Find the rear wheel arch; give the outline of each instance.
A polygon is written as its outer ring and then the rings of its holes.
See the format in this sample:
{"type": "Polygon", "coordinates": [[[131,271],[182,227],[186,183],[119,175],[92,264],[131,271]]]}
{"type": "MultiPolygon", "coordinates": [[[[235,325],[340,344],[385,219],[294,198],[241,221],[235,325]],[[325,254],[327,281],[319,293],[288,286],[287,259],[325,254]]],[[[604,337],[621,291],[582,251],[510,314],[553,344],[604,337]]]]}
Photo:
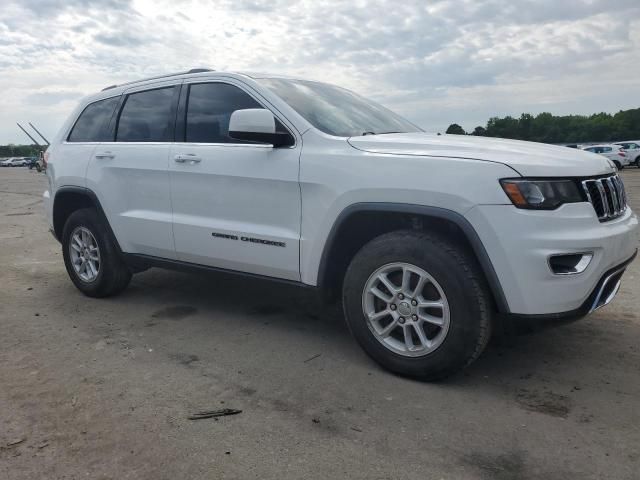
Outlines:
{"type": "Polygon", "coordinates": [[[454,211],[442,208],[410,204],[374,202],[354,204],[344,209],[338,216],[326,240],[319,266],[317,284],[325,294],[328,300],[336,299],[341,291],[343,278],[351,260],[361,247],[374,238],[392,231],[407,229],[437,233],[443,235],[452,241],[469,249],[480,266],[488,285],[499,313],[509,313],[509,307],[501,285],[485,248],[476,231],[466,218],[454,211]]]}
{"type": "Polygon", "coordinates": [[[57,239],[61,240],[65,224],[70,215],[76,211],[85,208],[92,208],[96,210],[99,220],[103,223],[109,234],[118,252],[122,252],[104,211],[96,194],[88,188],[72,186],[60,187],[56,192],[53,204],[53,218],[54,232],[57,239]]]}

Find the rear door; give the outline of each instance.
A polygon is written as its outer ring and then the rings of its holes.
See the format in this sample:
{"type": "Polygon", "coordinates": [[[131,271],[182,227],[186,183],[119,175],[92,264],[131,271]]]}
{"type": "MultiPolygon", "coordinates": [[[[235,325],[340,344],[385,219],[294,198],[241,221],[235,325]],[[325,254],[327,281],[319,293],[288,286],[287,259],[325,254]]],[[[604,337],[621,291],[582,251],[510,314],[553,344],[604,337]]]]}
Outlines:
{"type": "Polygon", "coordinates": [[[289,131],[296,139],[294,147],[274,148],[269,145],[250,143],[234,140],[228,136],[229,119],[233,111],[248,108],[265,108],[266,103],[253,91],[239,82],[227,79],[218,81],[184,82],[178,113],[177,137],[170,156],[171,186],[174,220],[174,232],[177,257],[181,261],[299,281],[299,259],[301,202],[298,180],[301,139],[290,124],[285,127],[283,118],[276,122],[279,129],[289,131]]]}
{"type": "Polygon", "coordinates": [[[48,150],[51,161],[48,167],[48,178],[57,182],[51,186],[55,189],[66,186],[85,186],[87,167],[93,157],[94,152],[100,142],[109,139],[109,127],[113,114],[120,102],[120,94],[112,97],[99,100],[87,105],[79,115],[65,140],[60,143],[54,143],[48,150]]]}
{"type": "Polygon", "coordinates": [[[173,83],[162,83],[133,88],[125,92],[111,123],[111,141],[100,143],[94,152],[87,174],[87,186],[97,194],[123,251],[171,259],[175,258],[172,228],[172,217],[168,165],[168,158],[174,136],[175,114],[180,86],[173,83]]]}

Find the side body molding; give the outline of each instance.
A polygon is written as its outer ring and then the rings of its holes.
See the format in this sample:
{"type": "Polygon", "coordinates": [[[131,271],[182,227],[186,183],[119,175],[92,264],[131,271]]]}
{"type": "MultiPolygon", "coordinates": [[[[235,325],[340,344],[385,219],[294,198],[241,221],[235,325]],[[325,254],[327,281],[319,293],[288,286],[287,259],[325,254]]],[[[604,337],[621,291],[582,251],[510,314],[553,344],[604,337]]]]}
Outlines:
{"type": "Polygon", "coordinates": [[[482,269],[495,300],[497,309],[501,313],[509,313],[510,311],[505,295],[497,275],[485,248],[477,233],[469,221],[462,215],[454,211],[442,208],[402,203],[363,202],[350,205],[339,214],[330,231],[324,246],[320,262],[318,276],[318,285],[321,289],[326,287],[329,257],[338,233],[342,224],[348,221],[349,217],[356,213],[363,212],[376,212],[410,214],[448,221],[456,225],[462,231],[471,247],[482,269]]]}

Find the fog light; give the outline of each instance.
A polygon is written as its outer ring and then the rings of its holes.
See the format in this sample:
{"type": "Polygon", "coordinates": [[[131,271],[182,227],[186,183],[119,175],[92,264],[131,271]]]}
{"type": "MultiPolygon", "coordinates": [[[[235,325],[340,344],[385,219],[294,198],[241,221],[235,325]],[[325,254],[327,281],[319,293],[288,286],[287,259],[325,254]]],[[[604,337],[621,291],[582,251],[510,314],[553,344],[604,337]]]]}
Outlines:
{"type": "Polygon", "coordinates": [[[593,257],[593,252],[582,252],[584,253],[551,255],[549,258],[549,266],[552,272],[557,275],[571,275],[583,273],[590,263],[593,257]]]}

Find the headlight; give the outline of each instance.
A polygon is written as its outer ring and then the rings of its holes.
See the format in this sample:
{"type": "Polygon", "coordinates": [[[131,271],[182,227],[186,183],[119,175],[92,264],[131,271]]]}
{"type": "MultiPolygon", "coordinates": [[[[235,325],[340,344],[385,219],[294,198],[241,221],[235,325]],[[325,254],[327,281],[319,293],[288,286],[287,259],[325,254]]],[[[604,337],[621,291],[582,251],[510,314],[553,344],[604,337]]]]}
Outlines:
{"type": "Polygon", "coordinates": [[[500,182],[503,189],[516,208],[529,209],[553,210],[563,204],[581,202],[585,201],[575,182],[571,180],[548,180],[526,179],[502,179],[500,182]]]}

